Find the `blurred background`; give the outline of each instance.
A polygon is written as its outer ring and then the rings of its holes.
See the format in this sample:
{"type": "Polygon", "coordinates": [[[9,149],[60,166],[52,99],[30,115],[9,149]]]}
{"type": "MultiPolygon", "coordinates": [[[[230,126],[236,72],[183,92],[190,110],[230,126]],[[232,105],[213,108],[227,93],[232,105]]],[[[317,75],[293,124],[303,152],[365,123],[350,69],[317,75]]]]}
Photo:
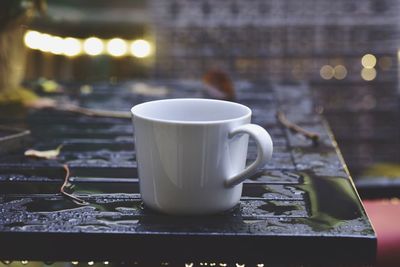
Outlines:
{"type": "Polygon", "coordinates": [[[195,0],[118,0],[110,1],[52,0],[47,2],[39,0],[3,0],[0,5],[0,90],[46,80],[51,91],[51,82],[66,84],[87,84],[101,81],[116,82],[135,79],[200,79],[209,69],[222,69],[235,80],[253,80],[281,84],[301,84],[310,88],[314,96],[316,112],[324,115],[329,122],[351,174],[363,197],[398,197],[400,190],[400,145],[399,70],[398,65],[400,53],[399,16],[400,0],[273,0],[225,1],[195,0]],[[382,188],[379,192],[369,189],[382,188]]]}
{"type": "MultiPolygon", "coordinates": [[[[261,80],[267,83],[301,83],[310,87],[315,97],[315,112],[323,113],[329,121],[354,180],[379,176],[399,187],[398,182],[389,179],[400,175],[400,151],[398,67],[399,31],[399,0],[359,0],[349,1],[307,0],[301,1],[293,0],[209,1],[175,0],[171,1],[151,0],[127,0],[105,1],[54,0],[50,1],[8,0],[2,2],[3,25],[24,13],[30,17],[3,31],[3,41],[9,30],[14,38],[8,37],[8,43],[14,42],[14,56],[7,53],[13,73],[19,73],[23,81],[34,81],[43,78],[63,83],[89,83],[99,81],[113,82],[134,79],[158,79],[162,78],[199,79],[209,69],[222,69],[235,79],[261,80]]],[[[361,186],[370,183],[368,179],[360,182],[361,186]]]]}

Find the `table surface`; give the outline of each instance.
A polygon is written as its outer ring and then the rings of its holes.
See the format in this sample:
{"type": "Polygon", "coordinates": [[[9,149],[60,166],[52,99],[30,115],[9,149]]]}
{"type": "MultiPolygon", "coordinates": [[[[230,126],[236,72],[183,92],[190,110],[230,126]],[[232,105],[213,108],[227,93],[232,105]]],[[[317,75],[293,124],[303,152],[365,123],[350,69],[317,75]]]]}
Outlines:
{"type": "MultiPolygon", "coordinates": [[[[256,174],[245,181],[240,204],[232,210],[213,216],[188,217],[170,216],[156,213],[143,206],[139,192],[131,121],[127,119],[91,117],[47,110],[31,112],[23,116],[1,113],[0,120],[3,124],[24,125],[32,131],[32,141],[29,147],[0,156],[0,229],[0,259],[57,260],[106,260],[143,262],[178,261],[184,262],[203,261],[235,261],[289,263],[338,262],[361,264],[373,262],[376,249],[376,237],[328,126],[320,116],[314,113],[311,95],[306,85],[274,85],[236,80],[237,101],[251,107],[253,114],[252,122],[262,125],[270,132],[274,142],[274,152],[272,160],[256,174]],[[282,110],[292,122],[320,135],[318,145],[278,124],[276,115],[277,110],[282,110]],[[91,204],[81,207],[58,193],[65,176],[62,164],[68,164],[72,174],[69,179],[73,193],[91,204]],[[23,156],[24,149],[31,148],[42,150],[53,149],[63,143],[59,157],[52,160],[34,159],[23,156]]],[[[70,86],[68,93],[54,95],[55,98],[72,100],[85,107],[127,111],[134,104],[154,99],[182,97],[203,97],[201,82],[189,81],[170,81],[128,82],[114,85],[102,83],[84,87],[70,86]]],[[[255,143],[250,141],[248,156],[250,163],[256,156],[255,143]]]]}

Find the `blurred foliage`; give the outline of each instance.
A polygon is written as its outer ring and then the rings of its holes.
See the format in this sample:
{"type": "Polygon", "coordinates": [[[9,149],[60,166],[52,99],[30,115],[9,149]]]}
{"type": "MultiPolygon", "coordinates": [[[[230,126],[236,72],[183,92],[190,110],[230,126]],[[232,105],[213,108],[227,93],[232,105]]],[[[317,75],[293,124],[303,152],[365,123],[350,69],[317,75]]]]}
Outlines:
{"type": "Polygon", "coordinates": [[[21,87],[15,90],[7,90],[3,92],[0,93],[0,106],[2,105],[17,104],[21,104],[23,105],[30,102],[34,101],[34,100],[38,99],[38,96],[30,90],[21,87]]]}
{"type": "Polygon", "coordinates": [[[24,30],[21,26],[29,22],[31,18],[40,13],[44,13],[46,6],[45,0],[0,0],[0,66],[2,70],[0,74],[0,106],[19,105],[25,105],[38,99],[38,97],[32,92],[24,88],[19,85],[23,76],[23,67],[25,63],[22,42],[22,35],[24,30]]]}
{"type": "Polygon", "coordinates": [[[25,16],[32,17],[36,12],[43,13],[45,10],[46,4],[45,0],[0,0],[0,31],[1,31],[14,21],[18,20],[20,18],[25,16]]]}

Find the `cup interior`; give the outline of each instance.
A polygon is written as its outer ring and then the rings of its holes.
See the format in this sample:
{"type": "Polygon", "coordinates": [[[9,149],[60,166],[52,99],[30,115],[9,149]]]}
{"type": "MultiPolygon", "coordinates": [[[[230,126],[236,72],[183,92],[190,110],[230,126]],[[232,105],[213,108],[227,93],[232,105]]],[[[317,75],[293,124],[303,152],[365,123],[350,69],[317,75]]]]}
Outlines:
{"type": "Polygon", "coordinates": [[[179,122],[188,123],[192,122],[196,123],[207,122],[214,122],[238,119],[244,117],[251,115],[251,110],[246,106],[236,103],[221,100],[201,99],[167,99],[165,100],[160,100],[148,102],[134,106],[131,111],[134,116],[140,117],[145,119],[172,122],[179,122]]]}

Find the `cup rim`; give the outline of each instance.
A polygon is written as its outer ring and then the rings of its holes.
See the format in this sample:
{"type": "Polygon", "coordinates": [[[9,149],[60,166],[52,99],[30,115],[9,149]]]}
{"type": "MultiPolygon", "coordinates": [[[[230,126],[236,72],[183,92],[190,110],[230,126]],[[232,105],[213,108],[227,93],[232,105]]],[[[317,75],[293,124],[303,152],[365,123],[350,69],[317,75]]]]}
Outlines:
{"type": "Polygon", "coordinates": [[[169,99],[165,99],[149,101],[142,103],[136,105],[131,108],[131,112],[132,116],[145,120],[153,122],[169,124],[194,125],[205,125],[226,123],[234,121],[241,120],[252,116],[252,112],[250,108],[242,104],[234,102],[222,100],[202,98],[171,98],[169,99]],[[223,120],[194,121],[173,120],[163,119],[154,118],[149,116],[138,115],[136,111],[140,108],[146,105],[150,105],[154,104],[158,102],[173,102],[176,101],[187,101],[218,102],[229,105],[243,108],[247,111],[245,115],[223,120]]]}

